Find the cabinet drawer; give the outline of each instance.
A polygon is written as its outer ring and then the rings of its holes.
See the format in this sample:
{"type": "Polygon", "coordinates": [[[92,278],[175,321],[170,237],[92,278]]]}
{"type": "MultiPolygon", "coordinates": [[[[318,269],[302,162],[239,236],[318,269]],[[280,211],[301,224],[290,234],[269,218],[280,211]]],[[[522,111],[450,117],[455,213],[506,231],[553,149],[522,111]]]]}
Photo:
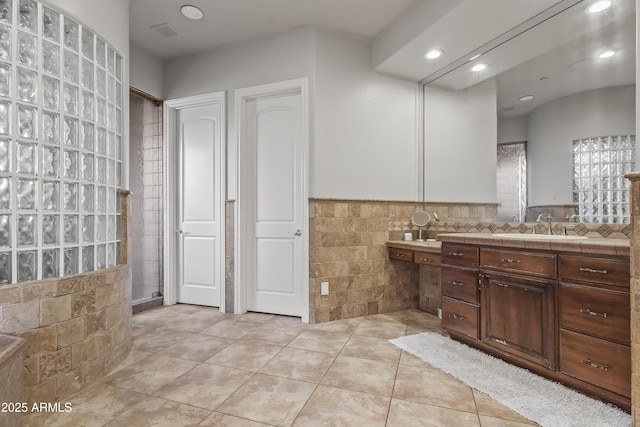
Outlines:
{"type": "Polygon", "coordinates": [[[441,255],[432,253],[424,252],[414,252],[414,257],[413,262],[421,264],[425,264],[433,266],[441,266],[441,255]]]}
{"type": "Polygon", "coordinates": [[[625,260],[620,260],[575,256],[562,255],[559,260],[561,280],[566,281],[576,280],[580,281],[628,288],[630,284],[630,269],[629,262],[625,260]]]}
{"type": "Polygon", "coordinates": [[[556,255],[547,253],[536,253],[506,250],[491,248],[481,248],[480,253],[480,264],[482,268],[486,268],[511,272],[519,272],[524,273],[529,276],[546,277],[556,278],[556,255]]]}
{"type": "Polygon", "coordinates": [[[447,267],[442,267],[441,274],[441,295],[471,303],[478,303],[477,278],[476,270],[471,270],[447,267]]]}
{"type": "Polygon", "coordinates": [[[560,316],[561,326],[626,343],[630,343],[630,296],[626,293],[561,283],[560,290],[560,316]]]}
{"type": "Polygon", "coordinates": [[[462,245],[450,244],[446,243],[442,245],[442,263],[444,264],[471,267],[476,267],[478,263],[478,249],[477,247],[462,245]]]}
{"type": "Polygon", "coordinates": [[[563,373],[627,397],[630,397],[631,359],[630,347],[589,336],[568,331],[561,330],[561,369],[563,373]]]}
{"type": "Polygon", "coordinates": [[[442,326],[446,329],[460,333],[477,340],[479,337],[478,323],[479,310],[478,306],[449,298],[443,296],[442,303],[442,326]]]}
{"type": "Polygon", "coordinates": [[[389,257],[393,259],[395,259],[412,262],[413,260],[413,251],[405,249],[389,248],[389,257]]]}

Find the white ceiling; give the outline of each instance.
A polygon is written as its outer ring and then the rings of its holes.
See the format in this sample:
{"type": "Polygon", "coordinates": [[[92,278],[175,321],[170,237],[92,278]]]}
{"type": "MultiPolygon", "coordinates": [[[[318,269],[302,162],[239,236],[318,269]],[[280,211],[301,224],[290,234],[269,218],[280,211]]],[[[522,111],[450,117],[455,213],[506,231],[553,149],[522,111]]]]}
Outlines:
{"type": "Polygon", "coordinates": [[[163,60],[172,59],[193,54],[206,52],[244,41],[272,35],[298,27],[313,26],[370,40],[386,28],[407,9],[420,0],[130,0],[130,40],[133,45],[163,60]],[[197,21],[189,20],[180,13],[181,6],[186,4],[195,5],[204,12],[204,19],[197,21]],[[172,37],[165,37],[152,27],[167,24],[179,34],[172,37]]]}

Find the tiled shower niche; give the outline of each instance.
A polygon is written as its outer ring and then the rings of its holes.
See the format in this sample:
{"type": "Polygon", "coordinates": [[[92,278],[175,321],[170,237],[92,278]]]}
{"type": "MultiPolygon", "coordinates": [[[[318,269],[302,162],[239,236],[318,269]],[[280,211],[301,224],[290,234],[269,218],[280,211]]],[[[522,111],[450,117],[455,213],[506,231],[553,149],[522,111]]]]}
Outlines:
{"type": "Polygon", "coordinates": [[[120,248],[120,219],[118,190],[121,186],[122,148],[122,57],[108,44],[83,25],[34,0],[0,0],[0,284],[4,284],[60,277],[112,267],[118,263],[120,248]]]}

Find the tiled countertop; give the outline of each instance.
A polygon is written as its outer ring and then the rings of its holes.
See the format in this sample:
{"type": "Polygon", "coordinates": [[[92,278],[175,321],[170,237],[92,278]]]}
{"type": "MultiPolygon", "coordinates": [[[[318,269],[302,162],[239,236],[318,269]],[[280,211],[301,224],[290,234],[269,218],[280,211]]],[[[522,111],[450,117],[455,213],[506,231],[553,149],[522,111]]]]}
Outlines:
{"type": "Polygon", "coordinates": [[[477,233],[445,233],[438,235],[438,239],[444,242],[471,244],[490,246],[506,247],[523,249],[548,250],[599,255],[606,255],[629,256],[630,252],[630,240],[624,239],[590,238],[583,240],[554,240],[551,238],[545,238],[539,235],[534,239],[520,238],[502,238],[499,234],[477,233]]]}
{"type": "Polygon", "coordinates": [[[438,241],[427,241],[423,242],[396,240],[386,242],[388,247],[435,253],[440,253],[442,242],[458,243],[511,248],[539,250],[548,250],[600,255],[630,256],[630,241],[625,239],[590,238],[585,240],[567,240],[563,241],[548,239],[541,236],[534,239],[521,238],[502,238],[499,234],[479,233],[444,233],[438,235],[438,241]]]}
{"type": "Polygon", "coordinates": [[[414,241],[395,240],[393,241],[387,241],[386,246],[388,247],[400,249],[407,249],[417,251],[439,254],[441,253],[441,246],[442,242],[438,241],[422,241],[424,242],[414,241]]]}

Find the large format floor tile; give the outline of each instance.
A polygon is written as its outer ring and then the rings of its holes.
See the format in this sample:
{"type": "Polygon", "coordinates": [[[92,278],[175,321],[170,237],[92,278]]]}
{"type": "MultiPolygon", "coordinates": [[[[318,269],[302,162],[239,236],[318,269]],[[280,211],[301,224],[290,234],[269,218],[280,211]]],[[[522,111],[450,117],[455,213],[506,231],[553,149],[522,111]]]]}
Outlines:
{"type": "Polygon", "coordinates": [[[70,414],[34,414],[25,418],[24,427],[53,426],[57,427],[146,426],[254,427],[293,426],[391,427],[420,426],[522,427],[532,425],[527,420],[488,397],[389,343],[388,339],[423,331],[441,331],[440,319],[416,309],[311,325],[302,324],[299,318],[256,313],[235,316],[221,313],[213,308],[179,304],[136,314],[133,318],[134,337],[132,350],[127,358],[106,377],[67,399],[74,407],[70,414]]]}

